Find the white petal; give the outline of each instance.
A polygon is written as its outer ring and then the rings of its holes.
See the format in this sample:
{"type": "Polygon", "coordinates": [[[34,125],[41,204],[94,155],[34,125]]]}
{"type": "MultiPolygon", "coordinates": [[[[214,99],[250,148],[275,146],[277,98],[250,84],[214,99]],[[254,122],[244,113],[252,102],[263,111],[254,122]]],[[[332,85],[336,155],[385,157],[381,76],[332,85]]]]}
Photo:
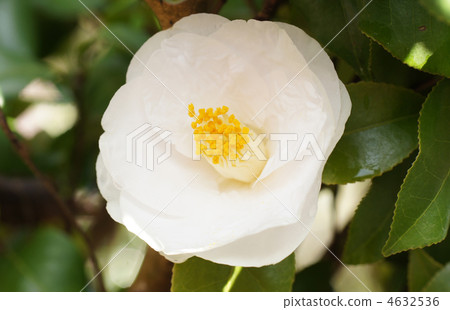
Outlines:
{"type": "MultiPolygon", "coordinates": [[[[316,180],[312,182],[314,189],[309,192],[305,203],[301,203],[305,206],[300,212],[293,214],[289,212],[291,217],[295,219],[294,223],[290,225],[271,228],[263,231],[256,234],[248,235],[227,245],[203,252],[197,253],[194,252],[191,254],[217,263],[235,266],[254,267],[259,267],[278,263],[292,253],[305,238],[311,229],[316,212],[318,189],[320,185],[320,175],[316,180]]],[[[267,187],[266,190],[279,198],[278,203],[281,208],[290,208],[277,193],[273,193],[271,189],[267,187]]],[[[169,260],[179,259],[181,257],[166,255],[169,260]]]]}
{"type": "Polygon", "coordinates": [[[200,14],[195,14],[185,17],[178,21],[173,25],[173,28],[183,32],[192,33],[204,36],[207,36],[215,32],[223,25],[230,21],[226,18],[216,14],[198,13],[200,14]]]}
{"type": "Polygon", "coordinates": [[[120,222],[122,221],[122,214],[119,206],[120,194],[120,190],[114,182],[111,176],[104,165],[103,160],[100,153],[97,159],[96,165],[97,183],[100,192],[107,202],[107,210],[110,215],[115,221],[120,222]]]}
{"type": "Polygon", "coordinates": [[[339,87],[338,82],[339,80],[333,64],[326,52],[322,49],[319,43],[299,28],[289,24],[278,22],[278,26],[285,30],[307,62],[309,68],[319,79],[323,85],[328,95],[336,120],[338,120],[340,112],[340,104],[339,87]]]}
{"type": "Polygon", "coordinates": [[[220,26],[229,20],[216,14],[195,14],[190,16],[186,17],[174,24],[172,28],[156,33],[148,40],[141,47],[135,54],[128,69],[126,80],[129,81],[144,74],[152,75],[148,67],[146,69],[146,64],[153,53],[161,47],[161,43],[175,34],[182,32],[187,32],[194,33],[205,36],[217,30],[220,26]]]}
{"type": "Polygon", "coordinates": [[[287,226],[271,228],[256,235],[247,236],[228,245],[206,252],[197,253],[196,256],[218,263],[235,266],[252,267],[259,267],[278,263],[292,253],[295,249],[303,240],[308,233],[308,231],[303,224],[298,222],[287,226]]]}
{"type": "Polygon", "coordinates": [[[266,84],[255,69],[239,54],[219,41],[210,38],[188,33],[180,33],[163,42],[162,48],[153,54],[147,66],[160,78],[185,104],[193,103],[196,108],[217,107],[224,105],[230,107],[230,113],[234,113],[244,123],[254,115],[262,105],[270,99],[266,84]]]}
{"type": "Polygon", "coordinates": [[[293,76],[297,73],[299,67],[306,65],[305,59],[299,52],[285,31],[279,28],[276,23],[251,20],[247,21],[241,20],[235,20],[225,24],[218,30],[209,36],[215,39],[232,49],[254,67],[262,77],[266,80],[272,95],[276,93],[293,76]]]}
{"type": "Polygon", "coordinates": [[[170,38],[173,34],[178,32],[171,28],[167,30],[158,32],[145,42],[135,54],[132,59],[128,68],[126,76],[126,81],[128,82],[134,79],[143,75],[153,75],[150,69],[146,68],[146,64],[153,53],[160,48],[161,44],[165,39],[170,38]]]}
{"type": "MultiPolygon", "coordinates": [[[[307,230],[298,220],[310,227],[316,211],[323,162],[311,157],[298,161],[270,161],[262,182],[248,185],[222,178],[206,161],[193,161],[190,156],[192,152],[190,120],[185,106],[192,101],[197,108],[225,105],[243,122],[269,132],[290,133],[314,133],[328,154],[341,135],[350,110],[350,102],[345,89],[334,78],[334,69],[329,67],[329,59],[317,57],[321,65],[304,68],[299,79],[294,80],[261,114],[255,121],[250,120],[294,74],[311,56],[315,42],[289,30],[281,30],[276,24],[238,21],[229,22],[225,19],[207,15],[197,16],[181,20],[170,30],[152,38],[140,50],[130,66],[126,84],[116,93],[102,120],[105,131],[100,140],[101,159],[98,164],[100,189],[108,201],[108,210],[114,218],[170,259],[179,262],[195,255],[220,263],[244,266],[259,266],[276,263],[291,253],[305,237],[307,230]],[[146,123],[171,131],[172,156],[152,171],[127,161],[126,137],[137,128],[146,123]],[[241,36],[243,26],[249,34],[243,41],[235,38],[241,36]],[[298,51],[302,51],[299,45],[306,49],[306,61],[298,51]],[[328,87],[338,91],[340,96],[329,97],[334,94],[328,87]],[[143,61],[147,68],[136,62],[137,58],[143,61]],[[144,72],[149,68],[157,77],[144,72]],[[205,18],[212,22],[205,28],[205,18]],[[331,70],[331,77],[326,75],[326,70],[331,70]],[[339,108],[342,99],[344,106],[339,108]]],[[[152,151],[156,155],[164,151],[164,143],[159,143],[152,151]]]]}
{"type": "MultiPolygon", "coordinates": [[[[101,137],[100,148],[105,165],[115,181],[122,189],[120,207],[128,229],[136,233],[140,230],[146,230],[142,238],[158,250],[170,255],[203,251],[225,245],[246,235],[256,233],[273,227],[287,225],[295,222],[295,218],[280,203],[280,199],[297,217],[306,212],[312,218],[316,210],[315,199],[310,198],[311,193],[317,193],[321,182],[310,182],[321,174],[321,163],[294,162],[280,169],[265,181],[266,185],[246,186],[238,182],[230,182],[220,177],[209,165],[202,162],[195,162],[175,152],[172,157],[152,171],[147,170],[126,161],[125,149],[123,145],[127,132],[120,132],[121,124],[117,124],[113,132],[107,132],[101,137]],[[164,208],[164,211],[152,224],[148,231],[145,228],[148,222],[164,208]],[[195,175],[199,171],[200,175],[188,188],[182,190],[195,175]],[[176,239],[173,235],[174,231],[180,234],[176,239]],[[277,193],[275,198],[272,193],[277,193]],[[212,223],[211,226],[204,223],[212,223]]],[[[134,121],[124,118],[123,121],[129,123],[134,121]]]]}
{"type": "MultiPolygon", "coordinates": [[[[233,21],[224,25],[216,32],[209,36],[229,46],[230,46],[255,68],[265,81],[269,94],[269,99],[258,105],[257,113],[250,115],[250,120],[258,113],[257,119],[251,122],[246,114],[242,121],[258,127],[268,133],[283,133],[298,134],[299,140],[290,142],[288,161],[279,159],[279,142],[269,141],[268,146],[270,159],[261,175],[262,180],[294,158],[302,140],[305,134],[313,134],[324,151],[326,150],[334,133],[335,119],[329,116],[331,111],[328,95],[323,86],[334,82],[334,89],[339,92],[337,77],[327,78],[325,70],[329,64],[334,72],[332,63],[326,54],[317,61],[329,61],[325,65],[313,66],[322,75],[317,77],[308,65],[306,60],[299,51],[298,44],[303,44],[302,49],[320,49],[318,43],[309,37],[301,38],[302,42],[293,42],[289,33],[279,27],[284,26],[275,23],[251,21],[233,21]]],[[[307,57],[313,57],[309,53],[307,57]]]]}
{"type": "Polygon", "coordinates": [[[339,140],[341,139],[343,132],[344,134],[345,125],[350,115],[352,106],[350,97],[346,88],[344,84],[339,81],[340,94],[341,102],[341,108],[339,117],[333,138],[327,150],[326,157],[329,156],[339,140]]]}
{"type": "Polygon", "coordinates": [[[323,255],[327,252],[327,246],[328,248],[333,240],[335,232],[334,195],[330,189],[326,188],[319,193],[318,210],[311,229],[311,234],[308,235],[295,252],[296,264],[296,270],[297,272],[319,261],[323,255]]]}

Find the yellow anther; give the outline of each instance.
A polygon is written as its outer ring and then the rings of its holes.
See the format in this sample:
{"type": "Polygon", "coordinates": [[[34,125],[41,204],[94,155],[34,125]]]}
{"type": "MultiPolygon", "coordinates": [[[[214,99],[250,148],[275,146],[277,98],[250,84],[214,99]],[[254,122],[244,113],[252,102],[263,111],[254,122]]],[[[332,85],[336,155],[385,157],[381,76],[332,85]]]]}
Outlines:
{"type": "Polygon", "coordinates": [[[194,105],[192,103],[188,105],[188,107],[189,113],[188,113],[190,117],[194,117],[195,113],[194,105]]]}
{"type": "Polygon", "coordinates": [[[194,106],[191,102],[188,107],[190,117],[195,117],[196,121],[192,122],[191,126],[194,130],[196,145],[196,155],[202,154],[210,159],[213,164],[222,164],[231,160],[231,164],[235,166],[235,160],[240,158],[243,149],[249,140],[248,135],[251,130],[247,127],[241,128],[241,123],[232,113],[229,117],[227,113],[230,109],[226,106],[219,107],[214,110],[213,108],[202,108],[198,110],[198,115],[196,115],[194,106]],[[218,140],[217,134],[222,134],[218,140]],[[222,155],[217,155],[218,150],[222,155]],[[214,149],[216,152],[212,152],[214,149]]]}
{"type": "Polygon", "coordinates": [[[214,164],[218,164],[219,162],[219,156],[215,155],[217,156],[213,156],[212,160],[214,164]]]}
{"type": "Polygon", "coordinates": [[[228,134],[232,133],[233,130],[233,126],[226,126],[226,127],[223,133],[227,135],[228,134]]]}

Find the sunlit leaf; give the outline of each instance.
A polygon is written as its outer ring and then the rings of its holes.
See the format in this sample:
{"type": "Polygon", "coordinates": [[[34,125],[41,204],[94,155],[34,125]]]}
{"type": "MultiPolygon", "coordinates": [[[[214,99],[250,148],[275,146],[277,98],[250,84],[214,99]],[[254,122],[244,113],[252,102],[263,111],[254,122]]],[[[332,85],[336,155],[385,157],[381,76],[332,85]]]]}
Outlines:
{"type": "Polygon", "coordinates": [[[378,82],[382,82],[396,85],[409,88],[416,88],[424,84],[427,84],[433,77],[431,74],[412,68],[395,58],[379,44],[373,41],[372,40],[371,51],[371,69],[373,81],[378,82]]]}
{"type": "Polygon", "coordinates": [[[450,53],[450,25],[440,21],[432,16],[419,4],[419,0],[398,0],[394,1],[386,0],[377,0],[372,2],[362,14],[359,25],[362,31],[382,45],[396,57],[412,67],[428,72],[450,77],[450,63],[447,58],[450,53]]]}
{"type": "Polygon", "coordinates": [[[419,0],[421,4],[422,5],[433,15],[437,17],[439,19],[448,23],[450,23],[450,0],[419,0]]]}

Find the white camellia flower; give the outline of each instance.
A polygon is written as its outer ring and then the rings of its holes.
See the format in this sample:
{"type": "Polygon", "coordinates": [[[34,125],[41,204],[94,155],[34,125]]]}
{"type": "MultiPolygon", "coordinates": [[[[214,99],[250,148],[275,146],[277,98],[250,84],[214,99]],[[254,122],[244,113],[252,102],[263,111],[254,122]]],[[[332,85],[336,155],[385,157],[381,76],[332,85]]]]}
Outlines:
{"type": "MultiPolygon", "coordinates": [[[[292,253],[306,237],[315,217],[322,173],[325,162],[342,134],[352,106],[347,91],[338,78],[330,59],[315,40],[296,27],[284,23],[236,20],[232,21],[220,16],[207,14],[197,14],[181,19],[170,29],[158,33],[148,40],[135,55],[128,70],[126,84],[117,91],[102,119],[102,125],[105,131],[100,140],[100,154],[97,165],[98,185],[107,202],[107,209],[114,220],[121,223],[170,260],[179,263],[194,255],[214,262],[238,266],[262,266],[277,263],[292,253]],[[151,171],[127,161],[127,136],[145,123],[171,132],[170,140],[172,149],[171,157],[151,171]],[[207,155],[198,160],[193,160],[193,151],[205,155],[203,143],[193,144],[193,132],[201,133],[247,134],[251,139],[238,139],[235,143],[238,149],[237,160],[232,162],[227,156],[207,155]],[[259,134],[267,134],[258,147],[267,160],[261,161],[257,156],[243,157],[259,134]],[[306,135],[313,136],[325,158],[321,159],[301,143],[306,135]],[[299,138],[285,143],[276,138],[269,140],[271,134],[295,134],[299,138]],[[287,160],[279,155],[284,152],[288,155],[287,160]]],[[[232,139],[226,135],[224,143],[232,144],[232,139]]]]}

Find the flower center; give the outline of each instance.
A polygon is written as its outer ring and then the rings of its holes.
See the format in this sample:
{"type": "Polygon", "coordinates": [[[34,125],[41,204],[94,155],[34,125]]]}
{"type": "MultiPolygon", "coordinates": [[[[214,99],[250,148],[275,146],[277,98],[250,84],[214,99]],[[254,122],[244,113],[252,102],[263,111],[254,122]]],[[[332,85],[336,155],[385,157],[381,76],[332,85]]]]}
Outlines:
{"type": "Polygon", "coordinates": [[[264,136],[258,135],[251,129],[240,122],[233,114],[229,114],[229,108],[225,106],[214,109],[213,108],[199,109],[197,115],[193,104],[189,104],[189,116],[195,120],[191,123],[194,133],[195,149],[196,155],[203,156],[222,176],[245,182],[252,182],[259,176],[266,163],[264,136]]]}

